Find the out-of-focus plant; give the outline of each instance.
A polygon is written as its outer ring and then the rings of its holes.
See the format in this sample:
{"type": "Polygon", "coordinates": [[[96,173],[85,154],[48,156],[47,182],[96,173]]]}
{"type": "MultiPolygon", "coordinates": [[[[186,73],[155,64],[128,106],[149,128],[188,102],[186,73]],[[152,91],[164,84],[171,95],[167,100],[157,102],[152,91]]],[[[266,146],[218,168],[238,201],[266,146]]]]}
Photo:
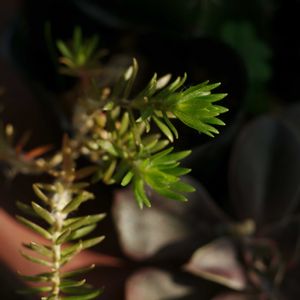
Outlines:
{"type": "Polygon", "coordinates": [[[12,124],[6,124],[4,127],[2,123],[0,126],[0,160],[7,162],[7,167],[6,174],[8,177],[12,177],[19,173],[26,174],[38,174],[43,172],[45,167],[44,161],[43,159],[39,160],[38,158],[50,150],[51,146],[47,145],[35,148],[28,151],[24,151],[24,148],[30,137],[29,133],[25,133],[14,146],[14,128],[12,124]]]}
{"type": "MultiPolygon", "coordinates": [[[[30,288],[27,292],[43,293],[42,299],[94,299],[102,291],[93,289],[83,281],[75,281],[68,278],[82,271],[81,270],[63,274],[61,268],[82,250],[101,242],[102,237],[85,240],[80,239],[96,228],[96,223],[102,219],[104,215],[73,216],[73,212],[77,211],[82,203],[95,197],[84,189],[87,184],[74,181],[93,175],[91,182],[101,181],[107,184],[119,184],[124,187],[131,183],[136,202],[141,209],[145,206],[150,207],[152,190],[165,197],[183,202],[187,201],[186,193],[194,191],[193,187],[181,179],[191,170],[180,166],[180,161],[189,155],[190,151],[175,152],[169,144],[180,137],[172,121],[176,118],[186,125],[210,136],[217,134],[216,125],[226,125],[218,117],[228,109],[215,104],[227,95],[222,93],[211,93],[220,85],[206,82],[188,88],[184,87],[186,75],[171,81],[171,75],[166,75],[160,78],[155,74],[144,89],[138,92],[133,92],[138,69],[138,63],[134,58],[132,64],[117,81],[109,86],[103,87],[97,77],[98,72],[88,72],[100,68],[97,59],[96,49],[97,39],[83,40],[80,28],[75,28],[73,40],[69,45],[61,40],[56,43],[61,55],[60,61],[64,66],[61,72],[77,77],[84,84],[79,98],[74,99],[72,122],[72,139],[65,138],[63,148],[50,158],[44,157],[37,160],[28,161],[21,158],[22,163],[35,166],[55,177],[54,184],[34,184],[34,190],[42,203],[32,202],[31,207],[23,203],[19,204],[20,208],[40,218],[47,223],[48,228],[22,217],[17,217],[20,221],[45,238],[49,242],[42,245],[33,243],[24,246],[46,258],[33,257],[24,253],[23,256],[35,263],[45,265],[50,268],[50,272],[31,276],[24,276],[26,280],[46,283],[42,286],[30,288]],[[81,156],[87,157],[93,165],[76,171],[74,162],[81,156]],[[77,240],[74,245],[64,246],[65,242],[77,240]]],[[[12,147],[5,147],[1,159],[13,165],[21,160],[12,147]]],[[[24,173],[31,168],[17,168],[16,171],[24,173]]]]}
{"type": "Polygon", "coordinates": [[[299,150],[300,152],[298,119],[294,118],[295,127],[291,125],[291,114],[298,115],[293,108],[284,121],[271,117],[263,117],[251,123],[241,132],[233,149],[230,161],[229,176],[229,195],[228,200],[230,215],[217,206],[203,186],[193,183],[197,191],[189,197],[189,202],[184,205],[178,203],[172,206],[165,202],[157,195],[152,196],[153,207],[150,211],[139,212],[129,205],[133,196],[131,191],[121,191],[117,193],[114,209],[114,217],[119,233],[121,244],[126,254],[136,261],[141,261],[153,267],[138,271],[126,282],[126,300],[143,299],[148,300],[161,299],[223,299],[295,299],[299,297],[300,291],[294,275],[299,273],[299,241],[300,237],[298,207],[299,203],[300,169],[299,150]],[[211,290],[211,286],[203,284],[202,278],[220,284],[211,290]],[[229,289],[222,291],[221,286],[225,286],[229,289]],[[164,220],[164,227],[161,226],[160,220],[164,220]],[[192,273],[195,277],[187,276],[192,273]],[[290,128],[286,125],[288,120],[290,128]]]}

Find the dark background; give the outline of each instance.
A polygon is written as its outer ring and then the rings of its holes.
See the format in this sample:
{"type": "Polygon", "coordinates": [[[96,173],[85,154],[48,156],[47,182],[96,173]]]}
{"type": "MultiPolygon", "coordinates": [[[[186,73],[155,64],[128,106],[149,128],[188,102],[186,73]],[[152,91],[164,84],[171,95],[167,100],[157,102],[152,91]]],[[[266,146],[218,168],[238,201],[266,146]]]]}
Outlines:
{"type": "MultiPolygon", "coordinates": [[[[298,88],[300,80],[300,47],[299,24],[300,1],[260,0],[243,1],[233,0],[122,0],[99,1],[87,0],[45,1],[21,0],[0,0],[0,85],[5,92],[1,97],[1,102],[4,108],[1,119],[14,123],[19,133],[23,131],[35,129],[29,147],[50,143],[59,145],[62,132],[69,130],[67,113],[60,97],[74,86],[76,80],[59,74],[56,59],[55,40],[71,38],[74,27],[80,25],[85,36],[99,35],[101,48],[108,49],[108,54],[103,60],[103,64],[108,64],[120,57],[126,62],[131,57],[137,57],[141,66],[140,86],[156,71],[161,76],[168,72],[178,75],[188,72],[188,84],[194,84],[208,79],[222,82],[222,90],[229,93],[225,106],[231,110],[224,116],[227,126],[215,142],[189,130],[181,129],[183,138],[178,147],[191,147],[200,158],[195,165],[195,156],[191,162],[194,176],[201,179],[211,194],[218,196],[219,205],[232,214],[226,202],[227,183],[218,176],[226,173],[227,159],[232,145],[232,141],[243,124],[261,115],[268,113],[277,114],[299,100],[298,88]]],[[[17,179],[17,183],[23,188],[12,193],[7,187],[0,202],[9,212],[14,213],[13,199],[24,193],[29,193],[30,185],[26,186],[22,177],[17,179]]],[[[12,299],[11,292],[15,289],[12,276],[9,271],[1,268],[1,298],[12,299]]],[[[115,248],[112,235],[111,242],[104,246],[104,252],[120,254],[115,248]]],[[[110,198],[111,189],[107,189],[106,198],[110,198]]],[[[110,204],[104,204],[103,209],[109,210],[110,204]]],[[[111,226],[108,220],[107,229],[111,226]]]]}

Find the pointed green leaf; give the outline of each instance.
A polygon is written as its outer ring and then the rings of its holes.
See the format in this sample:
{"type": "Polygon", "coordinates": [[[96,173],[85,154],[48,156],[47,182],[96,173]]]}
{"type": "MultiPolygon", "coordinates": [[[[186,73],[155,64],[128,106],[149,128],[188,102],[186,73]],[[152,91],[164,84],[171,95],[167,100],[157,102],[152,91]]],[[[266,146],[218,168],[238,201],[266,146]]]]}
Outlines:
{"type": "Polygon", "coordinates": [[[125,134],[128,128],[129,124],[129,116],[128,112],[125,112],[123,115],[120,126],[119,131],[119,133],[122,137],[125,134]]]}
{"type": "Polygon", "coordinates": [[[61,288],[68,288],[75,287],[79,287],[85,284],[86,283],[86,279],[84,279],[79,281],[67,280],[63,280],[60,285],[61,288]]]}
{"type": "Polygon", "coordinates": [[[130,94],[131,90],[137,74],[138,70],[138,64],[136,59],[134,57],[132,64],[132,66],[125,72],[124,77],[125,80],[128,81],[125,88],[123,97],[126,99],[127,99],[130,94]]]}
{"type": "Polygon", "coordinates": [[[110,154],[117,157],[119,156],[118,150],[116,148],[112,143],[106,140],[99,140],[98,143],[101,148],[106,151],[110,154]]]}
{"type": "Polygon", "coordinates": [[[40,254],[48,257],[52,257],[53,254],[51,250],[45,246],[34,242],[30,242],[29,244],[23,244],[23,246],[40,254]]]}
{"type": "Polygon", "coordinates": [[[21,251],[21,255],[28,260],[34,263],[42,265],[49,267],[52,267],[52,262],[46,261],[42,259],[34,257],[25,253],[21,251]]]}
{"type": "Polygon", "coordinates": [[[131,181],[134,175],[135,174],[131,171],[129,171],[124,177],[122,180],[121,185],[121,186],[125,186],[129,184],[131,181]]]}
{"type": "Polygon", "coordinates": [[[21,211],[27,215],[28,215],[32,217],[37,217],[37,215],[30,205],[28,205],[22,202],[18,201],[16,203],[17,208],[21,210],[21,211]]]}
{"type": "Polygon", "coordinates": [[[76,246],[73,251],[66,255],[62,257],[61,257],[60,261],[60,265],[63,266],[73,259],[74,257],[82,251],[82,245],[81,241],[74,246],[76,246]]]}
{"type": "MultiPolygon", "coordinates": [[[[104,236],[100,236],[98,237],[89,239],[84,241],[80,241],[82,249],[86,249],[94,246],[103,241],[105,237],[104,236]]],[[[70,246],[62,251],[62,254],[63,256],[68,255],[77,249],[77,244],[70,246]]]]}
{"type": "Polygon", "coordinates": [[[97,214],[95,215],[89,215],[84,217],[80,217],[76,219],[77,220],[73,222],[68,225],[68,229],[72,230],[72,231],[79,228],[83,226],[90,225],[94,223],[100,222],[102,220],[106,217],[106,214],[97,214]]]}
{"type": "Polygon", "coordinates": [[[22,290],[18,290],[17,293],[20,294],[24,295],[31,294],[38,294],[44,292],[50,292],[52,289],[53,288],[49,286],[47,287],[37,287],[27,288],[22,290]]]}
{"type": "Polygon", "coordinates": [[[150,201],[146,195],[144,188],[144,183],[142,179],[140,178],[135,178],[133,182],[133,189],[135,197],[140,208],[142,209],[144,204],[148,207],[151,207],[151,205],[150,201]]]}
{"type": "Polygon", "coordinates": [[[19,273],[23,280],[31,282],[47,282],[51,281],[51,279],[53,275],[53,273],[42,273],[30,276],[21,274],[19,273]]]}
{"type": "MultiPolygon", "coordinates": [[[[102,290],[94,290],[75,296],[66,296],[62,298],[65,300],[88,300],[97,298],[98,296],[102,294],[102,290]]],[[[71,288],[69,289],[66,288],[62,289],[65,293],[71,290],[71,288]]],[[[78,290],[75,290],[75,292],[78,292],[78,290]]]]}
{"type": "Polygon", "coordinates": [[[42,185],[40,184],[37,183],[33,184],[33,190],[34,192],[37,196],[38,197],[47,204],[49,204],[49,198],[44,194],[42,190],[41,191],[42,185]]]}
{"type": "Polygon", "coordinates": [[[86,235],[87,235],[93,231],[97,226],[96,224],[92,224],[81,228],[74,231],[73,231],[68,239],[69,240],[73,240],[78,239],[86,235]]]}
{"type": "Polygon", "coordinates": [[[94,199],[94,195],[93,194],[86,191],[83,191],[70,201],[65,207],[62,211],[63,213],[67,214],[76,210],[77,210],[80,205],[84,202],[91,199],[94,199]]]}
{"type": "Polygon", "coordinates": [[[76,26],[73,33],[73,48],[76,54],[78,55],[82,44],[82,31],[80,27],[78,26],[76,26]]]}
{"type": "Polygon", "coordinates": [[[164,116],[164,120],[168,127],[170,128],[174,135],[177,140],[179,137],[177,129],[175,127],[171,122],[167,116],[165,112],[163,115],[164,116]]]}
{"type": "Polygon", "coordinates": [[[66,242],[66,240],[67,242],[71,233],[71,229],[69,228],[68,228],[62,232],[57,238],[55,242],[56,245],[62,244],[66,242]]]}
{"type": "Polygon", "coordinates": [[[162,140],[158,141],[156,145],[150,149],[148,150],[152,153],[155,153],[162,150],[163,149],[169,144],[169,141],[167,140],[162,140]]]}
{"type": "Polygon", "coordinates": [[[158,193],[163,196],[169,199],[171,199],[182,202],[186,202],[189,200],[183,195],[170,190],[164,189],[156,189],[157,193],[158,193]]]}
{"type": "Polygon", "coordinates": [[[78,269],[73,271],[62,273],[61,276],[63,278],[75,277],[79,275],[84,274],[95,268],[95,264],[92,264],[91,266],[83,268],[78,269]]]}
{"type": "Polygon", "coordinates": [[[50,212],[49,212],[38,204],[34,202],[31,202],[33,210],[37,213],[36,214],[39,216],[49,224],[52,225],[55,221],[54,217],[52,216],[50,212]]]}
{"type": "Polygon", "coordinates": [[[52,237],[52,235],[46,230],[40,226],[30,221],[25,218],[20,216],[16,216],[17,219],[25,225],[34,231],[38,233],[47,239],[51,239],[52,237]]]}
{"type": "Polygon", "coordinates": [[[109,184],[112,176],[115,170],[117,165],[117,161],[116,160],[112,160],[109,166],[106,170],[104,174],[102,179],[104,183],[109,184]]]}
{"type": "Polygon", "coordinates": [[[158,117],[153,116],[153,119],[156,124],[159,128],[172,143],[174,140],[173,135],[171,131],[166,124],[165,124],[157,118],[158,117]]]}
{"type": "Polygon", "coordinates": [[[185,193],[194,192],[195,190],[196,189],[192,186],[186,183],[182,182],[177,182],[177,183],[172,185],[171,187],[174,191],[179,192],[185,193]]]}
{"type": "Polygon", "coordinates": [[[177,167],[173,168],[170,169],[160,168],[161,171],[162,169],[165,173],[176,176],[176,177],[180,176],[185,175],[191,172],[191,169],[187,168],[177,167]]]}
{"type": "Polygon", "coordinates": [[[68,57],[66,58],[72,59],[72,54],[71,52],[64,42],[60,40],[58,40],[56,44],[57,46],[57,47],[63,56],[68,57]]]}

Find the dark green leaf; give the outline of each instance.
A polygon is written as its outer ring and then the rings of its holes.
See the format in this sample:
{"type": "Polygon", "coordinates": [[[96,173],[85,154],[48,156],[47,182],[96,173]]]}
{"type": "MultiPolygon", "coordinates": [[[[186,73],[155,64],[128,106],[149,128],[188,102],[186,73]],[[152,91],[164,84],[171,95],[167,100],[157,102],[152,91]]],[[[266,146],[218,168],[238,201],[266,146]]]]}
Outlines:
{"type": "Polygon", "coordinates": [[[24,295],[29,294],[38,294],[44,292],[50,292],[52,289],[52,287],[34,287],[32,288],[27,288],[22,290],[18,290],[17,293],[20,294],[24,295]]]}
{"type": "Polygon", "coordinates": [[[84,279],[79,281],[67,280],[63,280],[60,285],[61,288],[68,288],[75,287],[79,287],[85,284],[86,283],[86,279],[84,279]]]}
{"type": "MultiPolygon", "coordinates": [[[[98,296],[102,294],[102,290],[91,290],[93,291],[83,293],[79,295],[75,296],[66,296],[62,298],[65,300],[85,300],[94,299],[98,297],[98,296]]],[[[65,292],[69,290],[66,288],[62,290],[65,292]]],[[[78,290],[76,290],[74,291],[78,293],[78,290]]]]}
{"type": "Polygon", "coordinates": [[[28,215],[33,217],[37,217],[37,215],[30,205],[25,204],[25,203],[18,201],[16,203],[17,208],[21,210],[24,213],[28,215]]]}
{"type": "Polygon", "coordinates": [[[92,265],[88,267],[83,268],[68,272],[62,273],[61,276],[63,278],[75,277],[82,274],[86,273],[95,268],[95,264],[92,265]]]}
{"type": "Polygon", "coordinates": [[[42,265],[49,267],[52,267],[52,262],[46,261],[42,259],[34,257],[25,253],[21,252],[21,255],[28,260],[34,263],[42,265]]]}

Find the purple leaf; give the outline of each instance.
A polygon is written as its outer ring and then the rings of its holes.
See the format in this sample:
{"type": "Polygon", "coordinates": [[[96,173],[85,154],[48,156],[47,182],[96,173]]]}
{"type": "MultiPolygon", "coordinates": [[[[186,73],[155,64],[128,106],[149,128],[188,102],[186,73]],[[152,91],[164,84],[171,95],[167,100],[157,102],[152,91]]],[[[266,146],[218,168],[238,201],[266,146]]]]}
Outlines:
{"type": "Polygon", "coordinates": [[[215,241],[205,246],[198,249],[192,256],[189,262],[184,266],[185,270],[193,274],[218,283],[226,286],[236,290],[242,290],[246,288],[246,278],[242,267],[238,261],[236,252],[233,243],[228,239],[223,238],[215,241]]]}
{"type": "Polygon", "coordinates": [[[252,218],[259,225],[277,220],[293,210],[296,206],[298,202],[298,196],[300,184],[300,145],[292,131],[282,123],[271,117],[261,117],[247,126],[242,132],[239,137],[234,148],[231,159],[230,174],[230,189],[232,201],[239,218],[243,219],[248,218],[252,218]]]}
{"type": "Polygon", "coordinates": [[[151,191],[148,192],[153,207],[140,210],[135,201],[132,191],[129,189],[122,190],[116,193],[113,211],[113,215],[118,232],[122,248],[128,255],[136,260],[142,260],[157,255],[161,258],[166,257],[169,259],[181,257],[187,253],[186,257],[197,247],[210,240],[215,236],[215,232],[218,224],[222,224],[228,219],[215,205],[205,190],[193,181],[189,180],[192,185],[197,188],[196,192],[189,194],[189,201],[186,203],[176,202],[159,196],[151,191]]]}
{"type": "Polygon", "coordinates": [[[238,293],[225,293],[227,294],[222,294],[215,297],[211,300],[261,300],[257,296],[249,295],[238,293]]]}
{"type": "Polygon", "coordinates": [[[125,291],[126,295],[126,300],[147,300],[170,299],[180,299],[191,292],[192,292],[192,288],[188,286],[178,284],[174,281],[169,273],[155,269],[149,269],[144,269],[130,277],[127,282],[125,291]]]}

